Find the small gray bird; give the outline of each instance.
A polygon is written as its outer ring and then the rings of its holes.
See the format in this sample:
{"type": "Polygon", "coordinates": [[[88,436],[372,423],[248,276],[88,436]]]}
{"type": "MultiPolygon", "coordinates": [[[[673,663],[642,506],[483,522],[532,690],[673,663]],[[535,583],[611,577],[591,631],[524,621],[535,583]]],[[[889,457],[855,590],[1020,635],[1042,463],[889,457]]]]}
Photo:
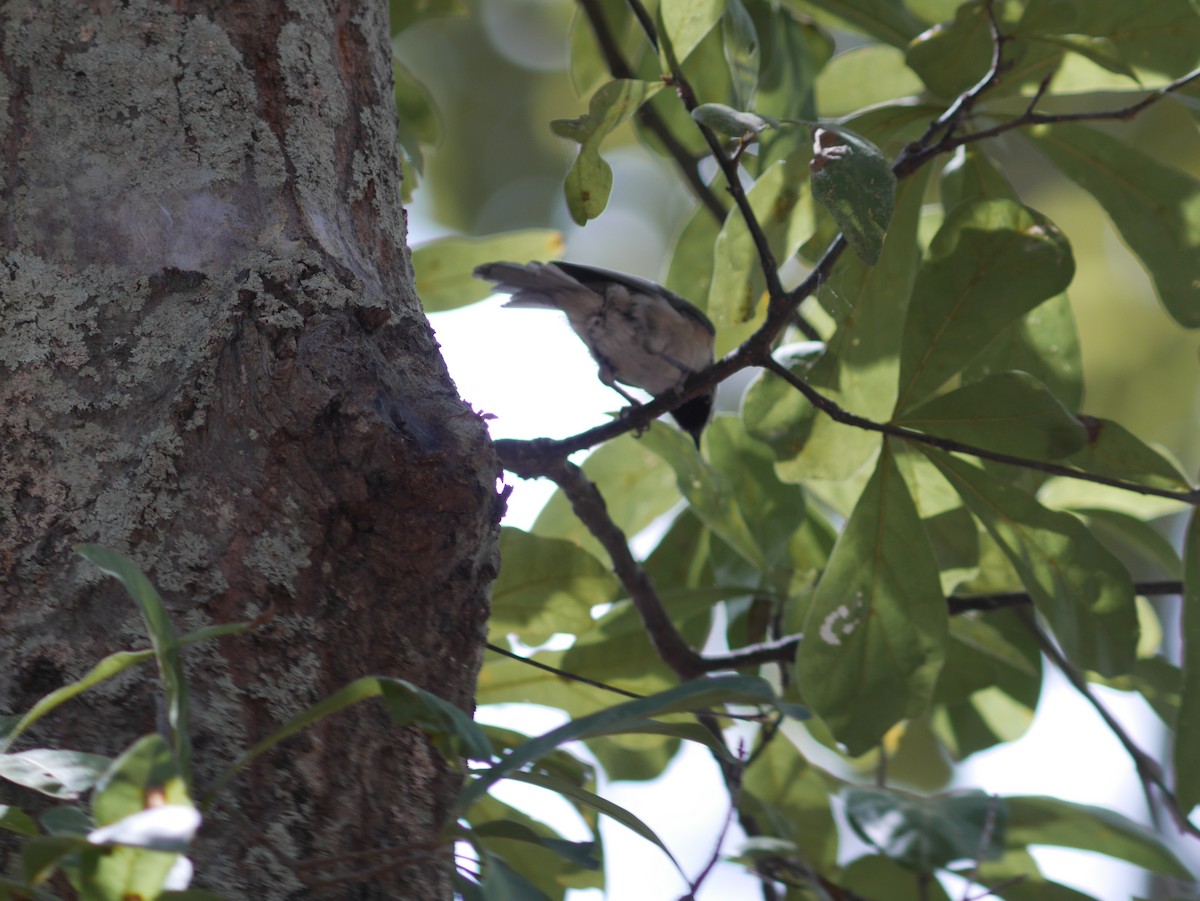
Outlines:
{"type": "MultiPolygon", "coordinates": [[[[641,388],[656,397],[679,390],[690,375],[712,364],[715,329],[711,321],[690,302],[658,285],[636,277],[580,264],[559,262],[518,264],[498,261],[476,267],[474,276],[496,283],[498,291],[512,294],[505,307],[556,308],[566,313],[569,322],[599,365],[599,378],[633,405],[639,403],[615,383],[641,388]]],[[[672,416],[699,446],[700,435],[710,416],[714,399],[711,392],[688,400],[672,411],[672,416]]]]}

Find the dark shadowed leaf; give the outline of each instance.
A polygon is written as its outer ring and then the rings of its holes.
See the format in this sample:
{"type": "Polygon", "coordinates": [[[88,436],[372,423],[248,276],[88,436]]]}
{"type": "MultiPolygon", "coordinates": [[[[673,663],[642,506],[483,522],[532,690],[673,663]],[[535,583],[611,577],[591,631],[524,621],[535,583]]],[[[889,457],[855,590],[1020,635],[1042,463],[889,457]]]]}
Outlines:
{"type": "Polygon", "coordinates": [[[1050,845],[1092,851],[1118,858],[1159,873],[1191,879],[1191,873],[1161,838],[1149,829],[1109,809],[1040,796],[1013,796],[1004,798],[1008,811],[1008,829],[1006,839],[1008,846],[1015,848],[1031,845],[1050,845]]]}
{"type": "Polygon", "coordinates": [[[896,180],[888,160],[873,143],[843,128],[822,127],[814,130],[813,157],[809,165],[813,195],[833,216],[851,248],[867,263],[873,265],[878,261],[883,245],[883,240],[894,212],[896,199],[896,180]]]}
{"type": "Polygon", "coordinates": [[[921,448],[958,492],[1007,556],[1067,654],[1076,665],[1111,676],[1128,670],[1133,664],[1139,631],[1131,579],[1122,564],[1093,537],[1076,517],[1044,508],[1030,495],[975,466],[931,448],[921,448]]]}
{"type": "Polygon", "coordinates": [[[874,788],[851,788],[843,794],[847,819],[859,836],[890,858],[916,872],[930,872],[954,862],[999,857],[1003,852],[1007,814],[1003,800],[979,791],[941,795],[926,798],[893,790],[874,788]]]}
{"type": "Polygon", "coordinates": [[[929,257],[918,273],[903,337],[897,410],[901,412],[919,402],[968,364],[1005,328],[1050,297],[1064,290],[1074,274],[1074,263],[1068,241],[1050,221],[1034,211],[1002,198],[958,204],[950,211],[930,247],[929,257]]]}
{"type": "Polygon", "coordinates": [[[1035,378],[1023,372],[1007,372],[986,377],[909,409],[894,420],[895,424],[906,426],[934,435],[1013,455],[1050,460],[1063,457],[1082,449],[1088,435],[1083,425],[1035,378]]]}
{"type": "Polygon", "coordinates": [[[1125,241],[1143,262],[1168,313],[1184,327],[1200,327],[1200,195],[1200,181],[1189,174],[1160,163],[1128,144],[1086,126],[1063,123],[1032,129],[1027,133],[1037,147],[1066,175],[1094,196],[1111,218],[1125,241]]]}

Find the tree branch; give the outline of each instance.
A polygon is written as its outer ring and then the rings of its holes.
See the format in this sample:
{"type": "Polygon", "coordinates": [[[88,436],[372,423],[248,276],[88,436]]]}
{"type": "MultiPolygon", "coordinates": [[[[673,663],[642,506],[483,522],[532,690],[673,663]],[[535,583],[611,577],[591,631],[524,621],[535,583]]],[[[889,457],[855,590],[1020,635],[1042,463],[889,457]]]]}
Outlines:
{"type": "Polygon", "coordinates": [[[764,364],[769,371],[786,381],[802,393],[809,402],[837,422],[951,452],[963,453],[976,457],[1062,477],[1101,484],[1140,494],[1169,498],[1194,506],[1200,506],[1200,489],[1185,492],[1144,485],[1128,480],[1093,474],[1067,466],[993,451],[954,440],[935,436],[906,427],[873,421],[849,412],[825,396],[774,359],[770,357],[764,364]]]}
{"type": "Polygon", "coordinates": [[[688,645],[669,618],[648,575],[631,553],[626,536],[608,515],[605,503],[599,492],[576,465],[563,459],[557,466],[546,473],[562,490],[579,518],[610,555],[616,574],[628,592],[654,646],[662,660],[684,681],[703,675],[700,655],[688,645]]]}

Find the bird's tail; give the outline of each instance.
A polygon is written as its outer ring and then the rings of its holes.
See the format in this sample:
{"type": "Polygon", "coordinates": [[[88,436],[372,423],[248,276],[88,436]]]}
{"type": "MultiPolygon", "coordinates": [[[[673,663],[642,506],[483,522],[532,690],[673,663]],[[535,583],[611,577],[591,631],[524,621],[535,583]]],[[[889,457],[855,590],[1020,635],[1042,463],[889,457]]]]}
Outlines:
{"type": "Polygon", "coordinates": [[[510,307],[546,307],[572,311],[582,297],[592,298],[592,292],[552,263],[538,263],[518,264],[506,262],[495,262],[478,266],[474,271],[475,277],[494,282],[498,291],[511,293],[511,299],[503,305],[510,307]]]}

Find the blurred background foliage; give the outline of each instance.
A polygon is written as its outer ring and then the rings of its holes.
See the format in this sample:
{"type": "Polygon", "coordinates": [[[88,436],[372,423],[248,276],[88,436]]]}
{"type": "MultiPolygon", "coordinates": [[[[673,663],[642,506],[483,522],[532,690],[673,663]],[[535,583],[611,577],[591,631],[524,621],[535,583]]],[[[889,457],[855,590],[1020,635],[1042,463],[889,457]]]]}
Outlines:
{"type": "MultiPolygon", "coordinates": [[[[662,281],[671,249],[694,205],[670,163],[639,139],[631,122],[623,124],[604,141],[604,155],[615,170],[613,194],[603,215],[581,228],[570,221],[561,184],[578,146],[553,134],[548,122],[582,115],[591,92],[607,77],[598,63],[591,69],[579,65],[565,78],[570,61],[567,34],[578,44],[588,23],[574,0],[393,0],[393,22],[404,23],[404,7],[423,6],[420,20],[395,36],[396,59],[426,88],[436,109],[436,150],[429,145],[410,209],[415,245],[436,234],[482,235],[527,228],[555,228],[566,235],[565,258],[601,265],[662,281]],[[428,15],[427,4],[446,15],[428,15]]],[[[1082,410],[1121,422],[1145,440],[1162,444],[1180,459],[1187,473],[1200,466],[1200,358],[1196,339],[1166,316],[1145,273],[1091,195],[1059,176],[1024,139],[1011,135],[987,143],[1024,200],[1056,222],[1069,237],[1078,265],[1070,296],[1081,339],[1086,387],[1082,410]]],[[[837,20],[806,3],[789,4],[825,25],[836,40],[836,54],[817,81],[816,92],[821,115],[841,114],[921,87],[898,48],[876,44],[862,47],[862,37],[837,27],[837,20]]],[[[1195,121],[1198,91],[1192,90],[1191,106],[1171,101],[1155,105],[1130,122],[1093,123],[1092,127],[1117,133],[1153,158],[1200,177],[1200,140],[1195,121]]],[[[926,23],[953,19],[958,0],[909,0],[907,8],[926,23]]],[[[1114,92],[1111,97],[1093,93],[1094,109],[1120,106],[1130,95],[1114,92]]]]}

